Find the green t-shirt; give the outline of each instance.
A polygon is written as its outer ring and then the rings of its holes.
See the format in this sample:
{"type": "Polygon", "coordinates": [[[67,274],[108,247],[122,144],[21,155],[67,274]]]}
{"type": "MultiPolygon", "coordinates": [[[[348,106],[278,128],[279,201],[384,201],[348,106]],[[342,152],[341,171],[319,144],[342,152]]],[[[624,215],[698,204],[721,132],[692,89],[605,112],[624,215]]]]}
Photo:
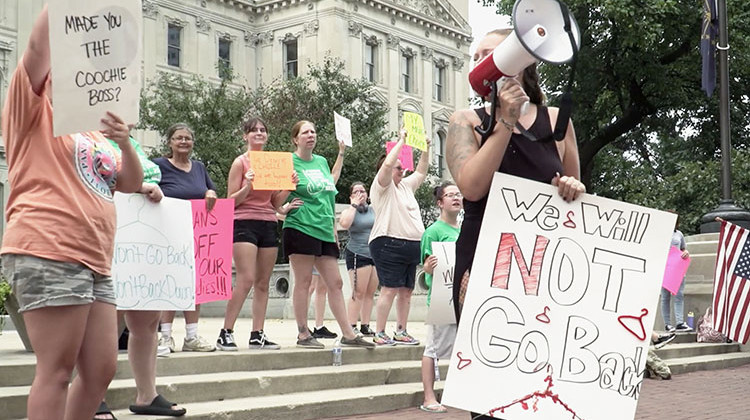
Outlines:
{"type": "MultiPolygon", "coordinates": [[[[153,162],[146,156],[139,143],[134,138],[130,137],[130,142],[135,149],[142,167],[143,173],[143,182],[151,184],[159,184],[161,177],[161,172],[158,165],[153,162]]],[[[116,142],[108,139],[110,143],[117,153],[121,154],[121,150],[116,142]]]]}
{"type": "Polygon", "coordinates": [[[302,206],[289,212],[285,219],[283,228],[293,228],[313,237],[325,242],[335,242],[334,230],[335,216],[335,196],[337,192],[327,161],[323,156],[313,154],[312,160],[306,161],[293,154],[293,164],[299,178],[296,190],[291,192],[287,199],[289,201],[296,197],[304,201],[302,206]]]}
{"type": "MultiPolygon", "coordinates": [[[[460,228],[454,227],[447,223],[441,220],[437,220],[426,229],[421,240],[421,261],[423,264],[427,257],[433,254],[432,249],[432,242],[455,242],[459,236],[460,228]]],[[[425,272],[425,282],[428,288],[427,301],[427,306],[430,306],[432,283],[432,275],[425,272]]]]}

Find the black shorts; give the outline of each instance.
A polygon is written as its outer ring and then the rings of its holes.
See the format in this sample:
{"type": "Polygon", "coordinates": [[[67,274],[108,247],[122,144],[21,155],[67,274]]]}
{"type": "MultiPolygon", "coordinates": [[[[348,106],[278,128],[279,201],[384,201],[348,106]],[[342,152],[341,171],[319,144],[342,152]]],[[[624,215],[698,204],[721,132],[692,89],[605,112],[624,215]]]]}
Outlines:
{"type": "Polygon", "coordinates": [[[284,228],[282,231],[282,242],[284,255],[287,259],[290,255],[297,254],[319,256],[331,256],[338,259],[339,255],[338,245],[334,242],[326,242],[318,239],[292,228],[284,228]]]}
{"type": "Polygon", "coordinates": [[[254,244],[259,248],[278,247],[277,222],[254,220],[240,220],[234,219],[233,240],[234,243],[243,242],[248,242],[254,244]]]}
{"type": "Polygon", "coordinates": [[[347,248],[345,251],[345,257],[347,270],[354,270],[355,268],[359,268],[374,265],[374,261],[370,258],[354,253],[347,248]]]}
{"type": "Polygon", "coordinates": [[[413,241],[384,236],[381,236],[371,241],[369,245],[371,256],[375,263],[380,285],[386,287],[396,288],[405,287],[414,290],[416,273],[416,268],[420,261],[420,241],[413,241]]]}

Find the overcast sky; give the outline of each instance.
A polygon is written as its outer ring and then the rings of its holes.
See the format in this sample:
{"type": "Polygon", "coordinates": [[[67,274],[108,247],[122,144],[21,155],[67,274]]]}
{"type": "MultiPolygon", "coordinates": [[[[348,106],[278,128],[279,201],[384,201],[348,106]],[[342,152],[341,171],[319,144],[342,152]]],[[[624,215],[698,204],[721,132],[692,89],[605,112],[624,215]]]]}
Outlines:
{"type": "Polygon", "coordinates": [[[509,22],[509,17],[504,15],[496,15],[496,6],[489,6],[485,7],[481,6],[480,2],[476,0],[469,0],[469,22],[472,28],[472,35],[474,39],[470,47],[470,55],[472,55],[479,40],[488,32],[499,27],[508,26],[509,22]]]}

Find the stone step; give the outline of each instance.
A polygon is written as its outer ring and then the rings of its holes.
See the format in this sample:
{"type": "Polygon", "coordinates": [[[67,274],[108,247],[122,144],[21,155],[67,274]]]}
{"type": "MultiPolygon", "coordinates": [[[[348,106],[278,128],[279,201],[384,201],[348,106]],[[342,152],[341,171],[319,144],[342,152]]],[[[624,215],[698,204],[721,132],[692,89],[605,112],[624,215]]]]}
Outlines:
{"type": "MultiPolygon", "coordinates": [[[[376,363],[365,363],[337,366],[304,367],[276,370],[242,371],[235,370],[229,372],[157,377],[157,391],[171,401],[182,402],[195,402],[216,401],[226,399],[248,398],[295,393],[303,393],[328,389],[349,389],[372,386],[413,382],[421,380],[421,360],[401,360],[376,363]]],[[[0,388],[0,411],[12,418],[19,418],[25,415],[29,386],[0,388]]],[[[107,395],[108,406],[113,409],[125,409],[131,404],[136,393],[134,381],[130,379],[115,379],[110,385],[107,395]]],[[[445,378],[448,368],[448,361],[440,363],[441,376],[445,378]]]]}
{"type": "Polygon", "coordinates": [[[696,356],[709,355],[718,355],[737,352],[740,352],[740,345],[736,343],[727,344],[725,343],[699,343],[698,342],[673,344],[675,342],[655,351],[660,358],[665,359],[683,358],[696,356]]]}
{"type": "MultiPolygon", "coordinates": [[[[267,396],[220,400],[183,404],[188,413],[180,419],[191,420],[256,420],[294,419],[303,420],[358,415],[382,412],[411,407],[417,407],[422,403],[423,391],[421,382],[409,382],[411,383],[392,384],[342,389],[335,389],[267,396]]],[[[166,417],[138,415],[134,415],[127,410],[115,410],[114,415],[121,420],[162,420],[166,417]]],[[[435,390],[439,392],[443,387],[443,382],[435,382],[435,390]]]]}
{"type": "Polygon", "coordinates": [[[719,233],[706,233],[704,234],[698,234],[686,236],[685,239],[688,244],[692,242],[718,242],[719,238],[719,233]]]}
{"type": "Polygon", "coordinates": [[[687,357],[681,357],[663,360],[669,365],[673,375],[705,370],[712,370],[729,368],[743,365],[750,364],[750,353],[744,352],[738,352],[734,353],[729,353],[714,355],[707,355],[687,357]]]}
{"type": "Polygon", "coordinates": [[[687,242],[687,249],[691,255],[700,254],[710,254],[715,255],[717,251],[718,247],[718,241],[696,241],[692,242],[687,242]]]}

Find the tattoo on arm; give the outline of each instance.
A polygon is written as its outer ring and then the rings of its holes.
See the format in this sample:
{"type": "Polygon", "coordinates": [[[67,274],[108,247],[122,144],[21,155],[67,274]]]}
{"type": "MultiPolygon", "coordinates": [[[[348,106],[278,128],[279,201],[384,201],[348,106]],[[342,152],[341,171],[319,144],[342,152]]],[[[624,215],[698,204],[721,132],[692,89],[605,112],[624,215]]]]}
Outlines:
{"type": "Polygon", "coordinates": [[[449,126],[448,131],[446,147],[446,158],[448,167],[454,179],[458,180],[460,172],[466,161],[476,153],[478,148],[473,129],[469,121],[464,119],[461,121],[452,121],[449,126]]]}

